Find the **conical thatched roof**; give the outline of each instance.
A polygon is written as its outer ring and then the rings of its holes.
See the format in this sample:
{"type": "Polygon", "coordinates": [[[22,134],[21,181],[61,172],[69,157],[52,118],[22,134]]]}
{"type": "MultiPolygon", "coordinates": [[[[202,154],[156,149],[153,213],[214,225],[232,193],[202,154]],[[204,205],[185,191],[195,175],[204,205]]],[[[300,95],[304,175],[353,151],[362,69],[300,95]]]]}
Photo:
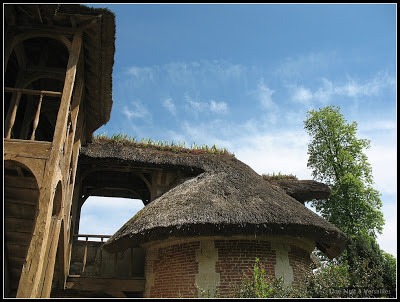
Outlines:
{"type": "Polygon", "coordinates": [[[103,160],[110,162],[143,165],[156,165],[162,167],[191,167],[203,172],[192,178],[178,185],[150,203],[135,215],[108,240],[104,246],[108,251],[113,252],[154,240],[165,239],[170,236],[199,236],[220,235],[225,236],[244,234],[253,235],[287,235],[297,237],[306,237],[316,241],[318,247],[330,257],[336,257],[345,249],[346,237],[339,229],[322,218],[288,195],[281,189],[274,186],[267,182],[247,165],[230,155],[195,154],[185,153],[176,154],[171,152],[160,151],[152,148],[140,148],[133,146],[126,146],[114,143],[93,143],[82,148],[81,152],[82,162],[92,162],[103,160]]]}

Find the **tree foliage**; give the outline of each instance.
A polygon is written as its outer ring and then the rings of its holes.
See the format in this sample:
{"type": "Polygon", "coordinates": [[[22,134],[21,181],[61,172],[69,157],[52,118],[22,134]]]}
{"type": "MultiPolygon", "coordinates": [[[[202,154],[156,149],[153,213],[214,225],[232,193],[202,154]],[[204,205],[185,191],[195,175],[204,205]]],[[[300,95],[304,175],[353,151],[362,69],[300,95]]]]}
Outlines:
{"type": "Polygon", "coordinates": [[[367,234],[376,238],[376,233],[381,233],[384,222],[383,215],[380,209],[382,205],[379,192],[372,187],[373,183],[372,169],[363,150],[370,147],[370,141],[366,139],[360,139],[356,138],[357,122],[349,124],[339,111],[340,107],[328,106],[317,111],[309,111],[304,127],[312,139],[308,146],[309,157],[307,166],[312,169],[313,178],[329,185],[332,191],[331,196],[325,200],[313,200],[312,204],[322,216],[349,235],[367,234]]]}
{"type": "MultiPolygon", "coordinates": [[[[341,272],[333,279],[344,278],[353,291],[354,297],[360,297],[369,293],[367,289],[371,289],[370,293],[374,294],[373,289],[384,289],[384,296],[393,296],[396,292],[396,261],[394,257],[381,250],[376,240],[377,233],[381,233],[384,223],[380,193],[372,187],[373,183],[372,170],[363,151],[370,147],[370,140],[356,138],[357,122],[349,124],[340,112],[340,107],[328,106],[317,111],[310,110],[304,124],[306,130],[312,139],[308,146],[309,159],[307,166],[311,168],[314,179],[324,182],[329,185],[332,191],[331,196],[325,200],[313,200],[312,204],[322,216],[345,232],[349,239],[347,249],[338,259],[338,265],[332,262],[328,263],[328,269],[319,273],[322,278],[313,278],[314,290],[321,288],[319,280],[329,280],[333,273],[341,272]],[[342,268],[346,267],[345,274],[342,268]]],[[[323,292],[314,291],[315,296],[323,295],[323,292]]]]}

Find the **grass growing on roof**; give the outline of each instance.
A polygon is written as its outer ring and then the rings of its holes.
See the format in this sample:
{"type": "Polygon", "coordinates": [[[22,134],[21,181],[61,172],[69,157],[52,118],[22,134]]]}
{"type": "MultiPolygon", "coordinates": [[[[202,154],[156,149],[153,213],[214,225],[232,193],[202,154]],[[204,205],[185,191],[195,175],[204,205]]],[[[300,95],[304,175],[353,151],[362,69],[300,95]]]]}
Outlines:
{"type": "Polygon", "coordinates": [[[267,181],[280,180],[298,180],[296,176],[291,174],[281,174],[281,172],[278,172],[278,174],[275,174],[273,171],[272,175],[270,174],[262,174],[263,179],[267,181]]]}
{"type": "Polygon", "coordinates": [[[132,145],[143,148],[149,147],[154,148],[161,151],[168,151],[176,153],[180,153],[203,154],[207,153],[210,154],[221,154],[234,156],[225,148],[218,148],[215,144],[211,146],[205,145],[200,146],[195,143],[193,143],[190,147],[186,147],[186,142],[179,142],[159,140],[156,141],[148,138],[143,138],[139,141],[136,137],[132,137],[126,134],[119,133],[117,134],[113,134],[109,137],[106,133],[94,135],[93,142],[112,142],[121,144],[126,145],[132,145]]]}

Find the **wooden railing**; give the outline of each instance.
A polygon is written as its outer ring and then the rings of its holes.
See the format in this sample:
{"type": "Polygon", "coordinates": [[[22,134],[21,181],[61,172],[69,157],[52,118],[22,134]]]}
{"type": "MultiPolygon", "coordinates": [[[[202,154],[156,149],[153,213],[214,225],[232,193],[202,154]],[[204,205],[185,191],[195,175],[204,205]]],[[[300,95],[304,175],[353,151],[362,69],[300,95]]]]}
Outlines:
{"type": "Polygon", "coordinates": [[[34,119],[32,128],[33,128],[30,140],[33,141],[35,140],[35,133],[38,126],[39,122],[40,113],[43,99],[44,96],[57,97],[61,97],[63,93],[59,92],[27,89],[7,87],[4,87],[4,91],[9,93],[13,93],[8,111],[6,118],[5,131],[5,138],[10,139],[12,130],[13,129],[20,101],[22,94],[33,95],[39,95],[39,100],[34,119]]]}
{"type": "MultiPolygon", "coordinates": [[[[75,234],[72,236],[78,239],[80,237],[85,237],[85,244],[83,260],[82,273],[84,272],[86,266],[87,254],[89,238],[101,238],[101,241],[103,244],[104,238],[109,238],[112,236],[110,235],[97,235],[79,234],[75,234]]],[[[97,241],[91,241],[94,242],[99,242],[97,241]]],[[[102,255],[102,250],[101,253],[100,255],[102,255]]],[[[101,260],[100,258],[100,262],[101,264],[101,260]]]]}
{"type": "MultiPolygon", "coordinates": [[[[108,269],[109,267],[107,274],[101,276],[112,276],[116,278],[124,276],[130,278],[132,278],[138,275],[138,266],[140,262],[144,264],[143,260],[138,261],[136,257],[134,258],[136,248],[130,248],[126,257],[121,257],[121,253],[108,253],[102,249],[102,243],[112,236],[108,235],[98,235],[80,234],[76,234],[72,236],[76,239],[80,238],[84,238],[84,240],[78,240],[80,246],[82,247],[82,242],[85,242],[83,254],[83,261],[78,263],[82,263],[82,269],[80,275],[84,273],[87,266],[88,249],[93,248],[100,249],[97,254],[99,257],[96,261],[96,266],[100,267],[101,272],[102,262],[106,260],[105,264],[108,269]],[[125,272],[121,274],[121,265],[127,269],[125,272]],[[102,242],[91,240],[94,238],[100,238],[102,242]],[[90,241],[90,245],[88,244],[90,241]],[[124,261],[121,263],[119,262],[124,261]]],[[[94,251],[88,251],[91,253],[94,251]]],[[[143,272],[139,273],[142,274],[143,272]]]]}

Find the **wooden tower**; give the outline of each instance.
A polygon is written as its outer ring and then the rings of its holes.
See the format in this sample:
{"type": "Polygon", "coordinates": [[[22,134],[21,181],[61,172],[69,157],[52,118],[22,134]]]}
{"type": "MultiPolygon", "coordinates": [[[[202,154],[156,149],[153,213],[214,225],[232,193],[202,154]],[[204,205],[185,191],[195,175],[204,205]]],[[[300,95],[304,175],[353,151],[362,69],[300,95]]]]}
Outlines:
{"type": "Polygon", "coordinates": [[[5,31],[4,46],[4,177],[4,279],[5,297],[49,297],[52,288],[63,288],[69,271],[74,220],[76,215],[76,205],[73,198],[78,156],[81,145],[90,140],[94,131],[109,120],[112,103],[112,83],[111,78],[115,47],[115,16],[107,9],[93,9],[79,5],[35,5],[6,4],[4,8],[5,31]]]}

